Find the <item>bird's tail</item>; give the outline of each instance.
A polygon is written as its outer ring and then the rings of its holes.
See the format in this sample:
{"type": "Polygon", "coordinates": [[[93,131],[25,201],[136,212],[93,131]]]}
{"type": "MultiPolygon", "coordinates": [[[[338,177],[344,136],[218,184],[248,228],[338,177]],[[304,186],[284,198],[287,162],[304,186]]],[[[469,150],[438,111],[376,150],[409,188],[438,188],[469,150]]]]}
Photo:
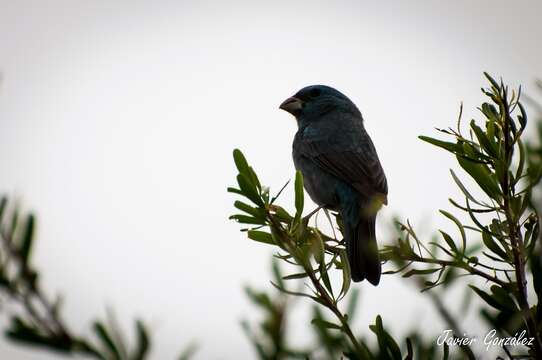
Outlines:
{"type": "Polygon", "coordinates": [[[381,275],[381,266],[378,253],[378,248],[375,233],[375,216],[362,216],[355,227],[345,224],[345,231],[346,249],[351,270],[351,277],[354,282],[358,282],[366,279],[375,286],[379,283],[381,275]]]}

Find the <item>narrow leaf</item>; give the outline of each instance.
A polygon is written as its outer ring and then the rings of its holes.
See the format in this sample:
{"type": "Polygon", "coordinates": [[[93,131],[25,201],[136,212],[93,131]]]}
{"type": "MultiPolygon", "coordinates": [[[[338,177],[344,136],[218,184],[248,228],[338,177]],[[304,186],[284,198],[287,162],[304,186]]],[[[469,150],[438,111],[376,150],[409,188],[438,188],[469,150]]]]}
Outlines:
{"type": "Polygon", "coordinates": [[[320,327],[331,329],[341,330],[342,328],[341,326],[327,321],[321,319],[315,318],[316,319],[312,319],[311,323],[320,327]]]}
{"type": "Polygon", "coordinates": [[[150,348],[150,342],[148,332],[145,327],[142,321],[138,320],[136,321],[137,341],[137,348],[133,357],[134,360],[141,360],[145,359],[150,348]]]}
{"type": "Polygon", "coordinates": [[[22,241],[20,247],[20,251],[21,259],[23,267],[27,267],[30,253],[33,241],[34,227],[35,220],[32,214],[28,216],[25,227],[24,232],[22,235],[22,241]]]}
{"type": "Polygon", "coordinates": [[[304,203],[304,190],[303,177],[300,171],[296,171],[295,182],[295,200],[296,214],[296,218],[298,221],[301,217],[303,211],[304,203]]]}
{"type": "Polygon", "coordinates": [[[473,285],[469,285],[470,288],[478,295],[488,304],[498,310],[505,310],[505,308],[489,294],[481,290],[473,285]]]}
{"type": "Polygon", "coordinates": [[[462,153],[462,148],[458,144],[444,141],[425,136],[419,136],[418,138],[433,145],[437,146],[446,150],[453,153],[462,153]]]}
{"type": "Polygon", "coordinates": [[[243,174],[250,178],[250,175],[249,166],[242,152],[238,149],[234,149],[233,154],[235,164],[240,174],[243,174]]]}
{"type": "Polygon", "coordinates": [[[441,213],[448,218],[454,222],[458,228],[460,232],[462,240],[462,251],[464,252],[466,249],[466,236],[464,228],[462,223],[454,216],[450,213],[444,210],[440,210],[440,214],[441,213]]]}
{"type": "Polygon", "coordinates": [[[425,275],[434,273],[442,269],[440,268],[436,268],[432,269],[412,269],[407,272],[401,276],[407,278],[412,276],[413,275],[425,275]]]}
{"type": "Polygon", "coordinates": [[[93,327],[95,332],[99,338],[106,347],[111,353],[114,357],[114,359],[119,359],[121,358],[120,353],[112,338],[108,332],[103,324],[99,322],[95,322],[93,327]]]}
{"type": "Polygon", "coordinates": [[[271,245],[276,245],[271,234],[267,232],[254,230],[249,230],[247,236],[252,240],[271,245]]]}

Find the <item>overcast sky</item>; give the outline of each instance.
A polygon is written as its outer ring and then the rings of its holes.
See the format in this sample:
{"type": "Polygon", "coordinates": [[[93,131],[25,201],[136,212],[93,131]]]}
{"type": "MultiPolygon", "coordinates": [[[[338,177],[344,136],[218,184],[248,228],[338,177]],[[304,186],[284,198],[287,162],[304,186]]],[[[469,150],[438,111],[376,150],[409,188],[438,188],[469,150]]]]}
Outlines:
{"type": "MultiPolygon", "coordinates": [[[[200,346],[196,359],[239,359],[252,357],[252,350],[238,326],[241,317],[255,317],[241,289],[245,283],[268,289],[270,249],[246,240],[236,224],[227,220],[234,197],[224,190],[235,181],[231,150],[240,147],[266,183],[276,191],[292,176],[291,142],[297,127],[292,117],[277,108],[282,101],[303,86],[318,83],[334,86],[349,96],[361,109],[389,181],[389,205],[378,218],[381,228],[395,214],[410,218],[417,228],[430,231],[438,225],[449,226],[436,215],[439,208],[448,209],[447,197],[458,194],[448,173],[454,159],[417,140],[419,134],[435,134],[433,128],[454,125],[460,102],[464,101],[466,119],[477,115],[474,109],[482,102],[483,70],[502,77],[512,85],[523,84],[528,93],[542,72],[540,1],[309,1],[228,1],[148,1],[0,0],[0,172],[0,191],[20,199],[24,209],[36,211],[39,223],[34,262],[45,272],[42,281],[51,294],[64,294],[65,317],[75,330],[85,333],[95,316],[104,317],[108,306],[114,308],[121,323],[128,328],[136,315],[146,319],[155,338],[153,359],[170,359],[194,339],[200,346]]],[[[367,325],[380,313],[398,335],[416,323],[439,332],[442,328],[405,279],[385,276],[377,289],[365,283],[354,285],[362,290],[357,333],[368,334],[367,325]]],[[[0,357],[11,359],[52,359],[56,357],[7,344],[3,338],[0,342],[0,357]]],[[[301,316],[293,331],[306,341],[305,317],[301,316]]],[[[291,188],[282,201],[291,205],[291,188]]]]}

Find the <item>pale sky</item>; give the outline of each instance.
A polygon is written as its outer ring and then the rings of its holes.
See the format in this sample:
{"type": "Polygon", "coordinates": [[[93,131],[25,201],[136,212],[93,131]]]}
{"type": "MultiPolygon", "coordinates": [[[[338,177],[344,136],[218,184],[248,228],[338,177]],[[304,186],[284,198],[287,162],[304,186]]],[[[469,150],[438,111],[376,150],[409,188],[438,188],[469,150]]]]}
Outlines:
{"type": "MultiPolygon", "coordinates": [[[[42,282],[51,295],[63,294],[65,317],[73,328],[84,333],[94,317],[104,318],[107,306],[114,308],[121,323],[131,332],[133,317],[146,319],[154,338],[153,359],[172,359],[192,340],[200,345],[195,359],[232,359],[253,358],[252,350],[241,330],[238,320],[255,315],[242,290],[244,283],[268,289],[270,249],[246,239],[236,224],[228,220],[235,197],[224,190],[236,181],[231,151],[239,146],[267,185],[276,191],[294,174],[290,145],[296,129],[295,121],[277,106],[304,85],[319,83],[334,86],[349,96],[360,107],[389,181],[389,205],[378,218],[382,228],[396,214],[410,218],[417,228],[429,232],[447,224],[438,217],[438,208],[450,209],[447,198],[458,194],[447,170],[455,166],[452,157],[417,140],[419,134],[435,134],[433,128],[454,125],[461,100],[465,105],[465,119],[469,120],[483,99],[479,89],[486,84],[481,72],[487,71],[515,86],[522,83],[527,93],[542,72],[540,1],[313,1],[229,1],[164,1],[0,0],[0,170],[0,191],[19,199],[24,209],[36,211],[39,224],[34,260],[44,274],[42,282]]],[[[439,332],[443,328],[409,282],[397,276],[385,276],[377,288],[365,283],[354,285],[362,290],[356,333],[369,335],[368,326],[379,313],[398,335],[417,324],[439,332]]],[[[54,359],[58,357],[11,345],[1,338],[0,357],[8,359],[54,359]]],[[[293,341],[307,342],[303,301],[298,301],[293,341]]],[[[286,192],[282,204],[292,205],[291,191],[286,192]]],[[[448,301],[456,310],[460,303],[451,297],[448,301]]],[[[6,313],[2,311],[0,324],[5,324],[6,313]]],[[[478,328],[479,324],[466,324],[465,328],[478,328]]]]}

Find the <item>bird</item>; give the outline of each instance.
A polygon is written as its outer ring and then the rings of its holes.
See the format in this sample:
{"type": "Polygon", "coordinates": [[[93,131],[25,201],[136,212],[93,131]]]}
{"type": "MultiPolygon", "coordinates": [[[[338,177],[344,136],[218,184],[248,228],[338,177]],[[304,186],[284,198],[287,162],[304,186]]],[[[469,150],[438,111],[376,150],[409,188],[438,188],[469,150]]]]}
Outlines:
{"type": "Polygon", "coordinates": [[[352,280],[357,283],[366,279],[374,286],[379,284],[381,276],[381,264],[379,258],[375,230],[376,216],[382,205],[387,205],[388,184],[374,145],[365,129],[362,114],[355,104],[345,95],[332,87],[324,85],[311,85],[303,88],[280,104],[279,108],[289,113],[296,118],[298,129],[293,139],[292,154],[295,167],[303,175],[304,187],[311,198],[319,207],[338,212],[341,216],[346,250],[352,280]]]}

